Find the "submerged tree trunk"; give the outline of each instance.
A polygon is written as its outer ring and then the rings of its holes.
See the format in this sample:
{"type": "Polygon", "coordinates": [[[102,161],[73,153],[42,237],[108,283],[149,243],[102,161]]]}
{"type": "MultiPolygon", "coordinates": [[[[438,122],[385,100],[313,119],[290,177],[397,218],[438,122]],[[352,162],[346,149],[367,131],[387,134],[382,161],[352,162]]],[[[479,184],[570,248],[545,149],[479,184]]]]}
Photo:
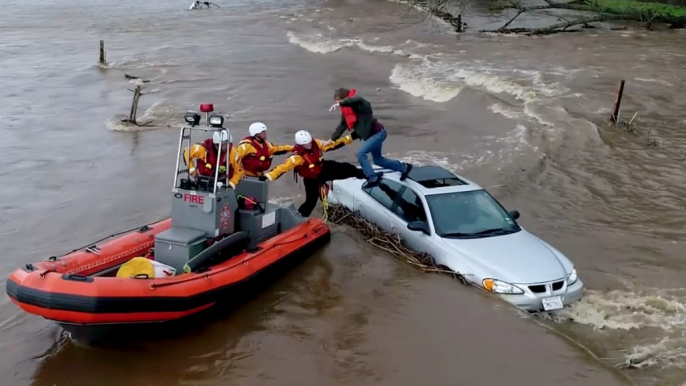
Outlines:
{"type": "MultiPolygon", "coordinates": [[[[551,0],[543,0],[548,4],[536,6],[523,6],[517,2],[509,1],[491,9],[498,10],[513,9],[519,11],[516,15],[499,28],[492,30],[483,30],[479,32],[504,33],[512,33],[532,35],[549,34],[563,32],[571,32],[568,28],[580,25],[589,27],[588,23],[608,21],[636,21],[648,28],[654,23],[666,23],[672,28],[686,28],[686,9],[682,12],[674,12],[674,8],[666,9],[669,5],[645,8],[630,7],[622,8],[603,6],[601,2],[594,0],[574,0],[570,2],[558,2],[551,0]],[[593,15],[568,20],[558,15],[551,15],[563,21],[543,28],[508,28],[511,23],[523,13],[540,11],[544,12],[550,10],[569,10],[593,13],[593,15]]],[[[456,32],[463,32],[465,24],[462,20],[461,13],[456,16],[448,11],[448,7],[454,7],[462,10],[466,8],[467,0],[406,0],[408,4],[422,9],[452,25],[456,32]]],[[[661,3],[668,3],[672,5],[679,5],[686,2],[686,0],[662,0],[661,3]]],[[[646,4],[651,2],[640,0],[646,4]]]]}

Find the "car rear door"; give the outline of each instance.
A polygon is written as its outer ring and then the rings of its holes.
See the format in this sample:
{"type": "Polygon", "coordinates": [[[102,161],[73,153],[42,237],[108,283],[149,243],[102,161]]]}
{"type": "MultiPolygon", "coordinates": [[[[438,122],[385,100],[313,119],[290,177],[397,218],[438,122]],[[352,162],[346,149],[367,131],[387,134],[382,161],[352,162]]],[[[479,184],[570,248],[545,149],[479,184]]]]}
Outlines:
{"type": "Polygon", "coordinates": [[[361,216],[387,232],[390,232],[389,221],[388,223],[389,216],[393,211],[403,186],[396,182],[388,180],[382,178],[381,182],[376,186],[370,188],[366,182],[362,185],[362,189],[355,194],[355,210],[359,211],[361,216]]]}

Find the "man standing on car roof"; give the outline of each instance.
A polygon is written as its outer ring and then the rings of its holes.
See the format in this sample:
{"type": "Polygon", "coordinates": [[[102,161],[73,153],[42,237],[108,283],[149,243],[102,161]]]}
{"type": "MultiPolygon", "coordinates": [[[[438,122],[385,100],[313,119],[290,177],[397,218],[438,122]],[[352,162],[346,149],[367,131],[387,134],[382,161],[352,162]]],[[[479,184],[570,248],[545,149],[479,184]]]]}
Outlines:
{"type": "Polygon", "coordinates": [[[372,159],[375,165],[401,173],[400,181],[404,181],[414,165],[385,158],[382,154],[382,146],[387,136],[386,128],[374,117],[371,104],[365,99],[356,95],[356,89],[349,90],[345,88],[339,88],[334,91],[334,99],[336,103],[331,107],[330,112],[340,107],[341,113],[341,120],[331,137],[331,141],[327,141],[323,144],[327,144],[338,139],[346,129],[356,133],[362,141],[362,145],[355,154],[370,186],[378,185],[382,173],[375,174],[368,160],[368,154],[372,153],[372,159]]]}
{"type": "Polygon", "coordinates": [[[271,167],[273,156],[278,155],[285,154],[292,151],[293,145],[274,145],[267,141],[267,129],[266,125],[260,122],[254,122],[249,127],[249,136],[244,138],[239,144],[236,151],[239,161],[242,164],[245,175],[253,177],[259,177],[271,167]]]}
{"type": "Polygon", "coordinates": [[[323,141],[313,138],[309,132],[302,130],[295,134],[295,145],[292,150],[293,154],[282,164],[277,166],[271,171],[258,178],[263,181],[274,181],[288,171],[293,170],[304,179],[306,195],[306,201],[297,209],[303,217],[308,217],[311,213],[322,195],[326,193],[326,181],[345,179],[353,177],[363,179],[365,174],[357,167],[349,163],[330,160],[324,160],[323,153],[337,149],[351,143],[354,135],[348,135],[325,145],[323,141]]]}

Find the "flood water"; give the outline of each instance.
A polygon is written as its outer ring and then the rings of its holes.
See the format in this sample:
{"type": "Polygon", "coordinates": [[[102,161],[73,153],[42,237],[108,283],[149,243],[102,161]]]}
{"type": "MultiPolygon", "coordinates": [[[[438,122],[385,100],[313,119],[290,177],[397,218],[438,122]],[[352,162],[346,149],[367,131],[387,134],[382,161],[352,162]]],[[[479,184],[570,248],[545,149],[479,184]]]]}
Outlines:
{"type": "MultiPolygon", "coordinates": [[[[0,271],[5,278],[18,266],[72,250],[107,235],[164,218],[169,212],[175,154],[183,113],[207,102],[226,115],[235,140],[244,137],[251,122],[266,122],[272,142],[290,143],[296,130],[305,129],[326,139],[338,123],[338,113],[328,113],[334,87],[354,87],[371,102],[390,135],[383,150],[390,156],[420,164],[442,165],[483,185],[509,208],[522,212],[521,224],[569,256],[588,288],[583,301],[548,318],[527,316],[448,277],[420,273],[363,242],[352,229],[334,225],[332,242],[243,307],[177,337],[128,347],[96,348],[73,343],[55,324],[20,312],[4,295],[0,301],[0,385],[415,385],[423,381],[433,385],[553,384],[558,385],[686,385],[686,289],[684,285],[686,225],[684,156],[686,125],[686,34],[682,31],[602,31],[535,37],[453,34],[442,24],[395,2],[354,0],[215,1],[222,8],[188,11],[189,1],[7,1],[0,19],[0,149],[7,159],[0,173],[0,271]],[[620,79],[626,79],[622,115],[649,129],[656,146],[607,123],[620,79]],[[125,73],[147,79],[138,118],[151,127],[126,126],[119,121],[129,111],[131,95],[125,73]],[[97,66],[99,39],[105,39],[109,66],[97,66]],[[620,369],[629,360],[637,369],[620,369]]],[[[304,189],[288,177],[270,185],[274,201],[304,200],[304,189]]],[[[489,16],[475,8],[467,20],[472,30],[499,26],[507,16],[489,16]]],[[[329,154],[330,158],[354,162],[356,144],[329,154]]],[[[552,20],[532,17],[521,21],[530,25],[552,20]]]]}

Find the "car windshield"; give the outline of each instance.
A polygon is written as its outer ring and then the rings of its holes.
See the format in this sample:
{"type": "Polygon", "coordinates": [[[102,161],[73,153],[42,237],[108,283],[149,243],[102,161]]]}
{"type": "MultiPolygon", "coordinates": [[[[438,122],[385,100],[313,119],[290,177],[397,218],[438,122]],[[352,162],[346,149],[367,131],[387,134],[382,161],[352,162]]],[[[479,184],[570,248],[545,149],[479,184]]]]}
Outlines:
{"type": "Polygon", "coordinates": [[[439,194],[425,196],[430,210],[436,232],[440,237],[457,238],[477,238],[509,234],[522,230],[503,207],[488,193],[484,190],[439,194]]]}

